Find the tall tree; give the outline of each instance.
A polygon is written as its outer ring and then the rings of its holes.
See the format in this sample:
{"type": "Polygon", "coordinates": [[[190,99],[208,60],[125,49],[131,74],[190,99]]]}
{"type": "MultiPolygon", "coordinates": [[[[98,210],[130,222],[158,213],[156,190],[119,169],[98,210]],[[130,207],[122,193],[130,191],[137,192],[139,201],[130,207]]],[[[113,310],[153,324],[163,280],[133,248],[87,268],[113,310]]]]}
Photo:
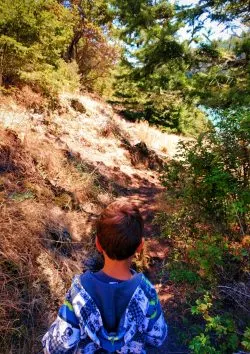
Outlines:
{"type": "Polygon", "coordinates": [[[189,132],[196,132],[204,126],[203,114],[195,106],[186,94],[190,89],[190,80],[187,74],[191,57],[187,45],[179,41],[177,34],[183,23],[176,16],[175,6],[168,1],[164,0],[155,1],[143,0],[137,2],[113,0],[113,6],[117,19],[120,32],[120,38],[125,42],[124,57],[116,86],[116,94],[121,102],[129,109],[128,116],[141,117],[150,121],[172,129],[178,132],[187,132],[186,126],[190,126],[189,132]]]}
{"type": "MultiPolygon", "coordinates": [[[[113,18],[112,13],[110,9],[108,1],[100,0],[92,1],[94,0],[73,0],[71,1],[67,1],[67,6],[74,10],[76,18],[74,29],[74,34],[68,47],[67,51],[65,55],[66,60],[76,59],[77,53],[77,46],[79,42],[82,38],[91,36],[91,30],[89,24],[90,22],[92,25],[92,31],[94,25],[97,28],[104,27],[108,28],[111,26],[113,18]]],[[[65,3],[65,1],[62,2],[65,3]]]]}
{"type": "Polygon", "coordinates": [[[232,0],[200,0],[196,5],[186,6],[181,6],[177,8],[177,16],[190,26],[191,34],[190,43],[192,40],[196,41],[196,49],[192,50],[193,54],[193,60],[190,72],[194,80],[194,89],[193,93],[198,94],[203,104],[213,107],[223,108],[239,104],[248,105],[250,90],[250,65],[249,61],[250,45],[250,32],[249,28],[250,14],[250,1],[242,0],[236,2],[232,0]],[[203,30],[208,20],[224,26],[224,30],[229,29],[233,35],[227,40],[211,40],[210,33],[200,38],[200,31],[203,30]],[[243,30],[240,35],[239,32],[239,26],[243,30]]]}
{"type": "Polygon", "coordinates": [[[34,71],[39,65],[46,64],[56,67],[72,35],[73,19],[70,11],[59,4],[54,0],[33,0],[27,1],[17,0],[15,1],[7,0],[0,3],[0,58],[0,73],[1,81],[10,82],[21,75],[21,71],[34,71]]]}
{"type": "MultiPolygon", "coordinates": [[[[202,0],[196,5],[186,7],[174,5],[167,1],[152,1],[142,0],[137,2],[113,0],[114,6],[119,23],[120,37],[126,42],[124,63],[128,67],[123,69],[119,77],[122,84],[117,93],[124,103],[129,103],[131,108],[136,109],[136,103],[126,86],[130,85],[135,91],[137,97],[141,98],[137,108],[143,117],[155,122],[182,130],[183,120],[189,125],[195,122],[202,121],[202,114],[199,110],[198,103],[214,107],[228,107],[235,103],[247,104],[249,93],[249,34],[245,33],[240,39],[233,38],[227,43],[223,41],[213,41],[208,37],[204,39],[199,38],[200,30],[204,28],[204,23],[206,19],[223,22],[227,26],[233,27],[235,18],[247,24],[249,16],[248,10],[249,2],[242,1],[235,3],[230,0],[202,0]],[[192,25],[192,39],[196,41],[196,47],[191,46],[191,41],[181,41],[178,37],[178,29],[187,24],[192,25]],[[124,97],[126,91],[129,95],[124,97]],[[192,121],[191,116],[196,117],[192,121]]],[[[204,124],[198,124],[199,129],[204,128],[204,124]]]]}

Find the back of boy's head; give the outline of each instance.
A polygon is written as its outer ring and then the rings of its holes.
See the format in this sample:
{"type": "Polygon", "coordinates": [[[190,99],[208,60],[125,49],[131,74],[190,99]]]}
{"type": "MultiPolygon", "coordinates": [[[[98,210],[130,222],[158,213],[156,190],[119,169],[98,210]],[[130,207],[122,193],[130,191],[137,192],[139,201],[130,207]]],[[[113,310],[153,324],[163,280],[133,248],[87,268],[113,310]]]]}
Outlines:
{"type": "Polygon", "coordinates": [[[117,201],[110,204],[102,213],[97,223],[97,237],[101,246],[109,258],[119,260],[125,260],[132,256],[136,251],[142,240],[143,234],[143,219],[137,207],[131,204],[117,201]]]}

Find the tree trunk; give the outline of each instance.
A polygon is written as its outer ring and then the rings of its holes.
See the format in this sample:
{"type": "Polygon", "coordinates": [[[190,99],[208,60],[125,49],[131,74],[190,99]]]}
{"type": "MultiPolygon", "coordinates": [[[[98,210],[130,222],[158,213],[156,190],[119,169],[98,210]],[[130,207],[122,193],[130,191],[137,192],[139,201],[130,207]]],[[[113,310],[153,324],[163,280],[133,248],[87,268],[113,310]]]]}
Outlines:
{"type": "Polygon", "coordinates": [[[82,32],[76,32],[74,35],[73,39],[72,39],[70,44],[67,50],[67,51],[64,56],[66,61],[73,61],[71,60],[76,59],[76,47],[78,43],[82,36],[82,32]]]}

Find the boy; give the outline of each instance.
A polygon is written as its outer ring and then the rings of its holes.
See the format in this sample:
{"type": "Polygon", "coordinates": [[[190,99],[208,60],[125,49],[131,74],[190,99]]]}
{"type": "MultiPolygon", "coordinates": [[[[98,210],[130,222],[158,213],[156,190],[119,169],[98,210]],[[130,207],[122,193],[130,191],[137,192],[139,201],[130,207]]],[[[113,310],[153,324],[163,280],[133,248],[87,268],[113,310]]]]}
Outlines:
{"type": "Polygon", "coordinates": [[[58,316],[42,340],[45,353],[51,354],[74,353],[133,353],[137,354],[146,353],[144,347],[147,343],[154,346],[161,346],[167,334],[167,326],[164,319],[156,291],[153,286],[142,273],[137,273],[130,268],[132,257],[136,252],[140,252],[143,246],[143,222],[140,212],[135,206],[118,201],[109,205],[102,213],[97,224],[96,248],[104,257],[104,265],[101,271],[93,273],[89,271],[73,279],[72,285],[66,296],[66,300],[59,310],[58,316]]]}

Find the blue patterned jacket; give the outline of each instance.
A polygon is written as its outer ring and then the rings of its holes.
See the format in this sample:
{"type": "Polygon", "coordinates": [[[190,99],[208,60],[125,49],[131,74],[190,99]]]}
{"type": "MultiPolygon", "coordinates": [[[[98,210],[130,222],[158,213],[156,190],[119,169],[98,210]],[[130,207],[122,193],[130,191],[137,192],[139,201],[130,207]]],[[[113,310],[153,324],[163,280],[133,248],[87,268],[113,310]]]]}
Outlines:
{"type": "Polygon", "coordinates": [[[141,274],[141,280],[132,297],[121,319],[116,333],[108,333],[104,327],[100,312],[95,303],[80,282],[80,276],[76,276],[73,280],[72,285],[66,296],[66,300],[60,309],[57,318],[43,338],[42,343],[48,354],[61,354],[68,353],[87,354],[100,353],[141,354],[146,353],[144,345],[149,344],[157,347],[161,345],[167,336],[167,325],[164,318],[155,288],[143,274],[141,274]]]}

